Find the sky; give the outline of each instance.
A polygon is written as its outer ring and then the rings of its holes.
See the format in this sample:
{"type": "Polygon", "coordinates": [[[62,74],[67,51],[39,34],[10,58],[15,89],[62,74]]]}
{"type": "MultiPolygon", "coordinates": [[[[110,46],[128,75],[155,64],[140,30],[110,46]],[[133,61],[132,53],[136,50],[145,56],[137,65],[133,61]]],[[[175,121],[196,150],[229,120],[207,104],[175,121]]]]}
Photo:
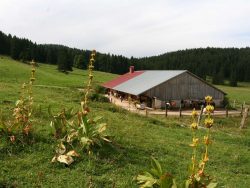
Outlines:
{"type": "Polygon", "coordinates": [[[60,44],[81,49],[95,49],[100,52],[126,56],[127,57],[141,57],[157,55],[168,52],[193,48],[208,47],[243,47],[250,46],[250,0],[0,0],[0,30],[7,34],[11,34],[20,37],[29,39],[39,44],[60,44]]]}

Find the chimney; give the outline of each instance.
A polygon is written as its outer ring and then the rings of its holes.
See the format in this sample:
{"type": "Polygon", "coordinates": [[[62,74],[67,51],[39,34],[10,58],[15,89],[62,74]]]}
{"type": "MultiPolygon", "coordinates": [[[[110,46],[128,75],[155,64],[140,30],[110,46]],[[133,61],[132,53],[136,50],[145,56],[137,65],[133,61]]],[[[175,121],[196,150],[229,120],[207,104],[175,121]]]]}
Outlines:
{"type": "Polygon", "coordinates": [[[129,69],[129,73],[131,73],[129,74],[134,73],[134,66],[130,66],[129,69]]]}

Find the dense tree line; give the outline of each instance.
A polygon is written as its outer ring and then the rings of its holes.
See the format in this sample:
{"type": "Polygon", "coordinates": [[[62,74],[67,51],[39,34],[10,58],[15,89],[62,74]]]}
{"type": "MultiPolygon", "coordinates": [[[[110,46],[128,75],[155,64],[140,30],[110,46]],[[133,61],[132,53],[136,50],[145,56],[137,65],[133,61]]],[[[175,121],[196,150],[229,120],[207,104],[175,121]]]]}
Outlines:
{"type": "MultiPolygon", "coordinates": [[[[95,69],[101,71],[122,74],[128,72],[128,68],[130,65],[134,65],[136,70],[188,70],[204,79],[208,76],[211,76],[213,84],[223,84],[225,79],[229,80],[231,86],[236,86],[238,81],[250,81],[250,48],[203,48],[184,50],[166,53],[158,56],[139,58],[129,58],[119,55],[104,54],[98,53],[97,54],[95,65],[95,69]]],[[[72,70],[72,67],[86,69],[91,51],[72,48],[60,45],[44,44],[37,44],[27,39],[19,38],[15,36],[7,35],[0,31],[0,54],[9,55],[14,59],[23,61],[25,62],[33,59],[41,63],[54,64],[58,65],[58,70],[65,72],[72,70]]]]}
{"type": "Polygon", "coordinates": [[[135,64],[137,69],[144,69],[167,70],[175,70],[177,69],[188,70],[193,73],[206,80],[206,76],[211,76],[213,84],[223,84],[225,79],[230,80],[230,85],[235,86],[237,85],[237,81],[250,81],[250,47],[238,49],[239,48],[204,48],[184,50],[168,53],[162,55],[137,59],[133,59],[131,60],[135,64]]]}
{"type": "MultiPolygon", "coordinates": [[[[0,54],[7,55],[11,56],[13,59],[18,60],[25,62],[31,61],[33,59],[38,62],[42,63],[53,64],[57,65],[58,69],[63,72],[72,71],[72,67],[80,68],[83,69],[87,69],[87,66],[91,52],[92,51],[86,50],[82,50],[74,48],[70,48],[62,45],[44,44],[37,44],[27,39],[22,38],[18,38],[15,36],[7,35],[0,31],[0,54]]],[[[121,56],[106,54],[97,53],[95,65],[95,69],[101,71],[114,73],[121,74],[127,72],[129,66],[128,63],[128,58],[121,56]]]]}

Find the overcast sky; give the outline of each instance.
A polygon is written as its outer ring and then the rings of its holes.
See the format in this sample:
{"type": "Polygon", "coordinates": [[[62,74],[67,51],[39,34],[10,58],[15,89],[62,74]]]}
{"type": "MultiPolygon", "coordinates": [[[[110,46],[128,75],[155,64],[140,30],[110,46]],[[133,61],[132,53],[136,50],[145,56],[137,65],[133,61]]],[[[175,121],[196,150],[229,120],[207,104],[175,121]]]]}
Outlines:
{"type": "Polygon", "coordinates": [[[167,52],[190,48],[209,47],[243,47],[250,46],[250,0],[0,0],[0,30],[6,33],[30,39],[35,42],[39,43],[61,44],[82,49],[93,49],[105,53],[113,53],[119,55],[139,57],[157,55],[167,52]]]}

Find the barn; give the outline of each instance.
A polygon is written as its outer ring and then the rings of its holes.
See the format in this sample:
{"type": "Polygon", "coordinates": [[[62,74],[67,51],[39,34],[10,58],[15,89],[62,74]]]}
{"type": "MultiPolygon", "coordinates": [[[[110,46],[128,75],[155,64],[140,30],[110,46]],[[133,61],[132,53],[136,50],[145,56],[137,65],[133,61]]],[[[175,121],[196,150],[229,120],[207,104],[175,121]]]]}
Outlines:
{"type": "Polygon", "coordinates": [[[181,104],[185,106],[192,106],[201,103],[204,99],[205,96],[209,95],[213,97],[216,106],[221,106],[224,99],[226,93],[210,84],[205,81],[197,76],[186,70],[150,70],[134,71],[134,67],[132,65],[129,69],[129,72],[116,78],[115,79],[103,84],[103,86],[116,96],[121,96],[125,98],[130,97],[144,103],[149,107],[155,108],[159,108],[164,107],[167,102],[177,107],[181,104]]]}

